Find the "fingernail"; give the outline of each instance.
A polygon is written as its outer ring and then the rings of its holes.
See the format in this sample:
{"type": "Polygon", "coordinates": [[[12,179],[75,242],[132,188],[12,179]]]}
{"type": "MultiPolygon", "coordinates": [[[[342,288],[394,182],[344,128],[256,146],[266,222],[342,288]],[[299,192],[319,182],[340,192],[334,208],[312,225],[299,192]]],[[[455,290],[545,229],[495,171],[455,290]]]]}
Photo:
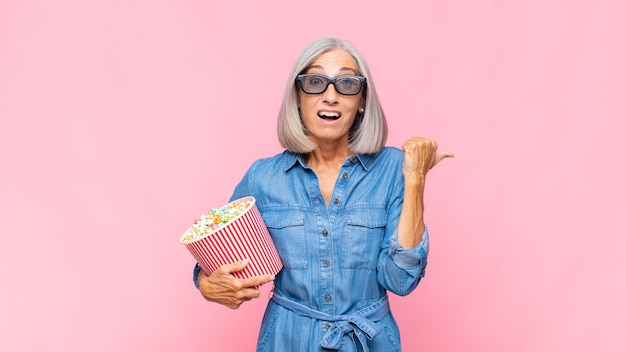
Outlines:
{"type": "Polygon", "coordinates": [[[243,260],[242,263],[243,265],[247,265],[249,262],[249,258],[248,260],[247,258],[243,260]]]}

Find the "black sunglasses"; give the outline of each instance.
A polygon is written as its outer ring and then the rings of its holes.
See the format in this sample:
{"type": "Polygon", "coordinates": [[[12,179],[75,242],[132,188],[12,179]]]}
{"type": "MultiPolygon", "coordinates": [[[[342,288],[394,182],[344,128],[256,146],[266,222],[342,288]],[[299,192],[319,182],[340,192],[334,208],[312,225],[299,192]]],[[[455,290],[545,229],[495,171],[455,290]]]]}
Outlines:
{"type": "Polygon", "coordinates": [[[326,90],[329,84],[333,84],[337,92],[343,95],[357,95],[362,89],[366,81],[365,77],[353,75],[340,75],[332,78],[321,74],[301,74],[296,77],[296,81],[304,92],[308,94],[321,94],[326,90]]]}

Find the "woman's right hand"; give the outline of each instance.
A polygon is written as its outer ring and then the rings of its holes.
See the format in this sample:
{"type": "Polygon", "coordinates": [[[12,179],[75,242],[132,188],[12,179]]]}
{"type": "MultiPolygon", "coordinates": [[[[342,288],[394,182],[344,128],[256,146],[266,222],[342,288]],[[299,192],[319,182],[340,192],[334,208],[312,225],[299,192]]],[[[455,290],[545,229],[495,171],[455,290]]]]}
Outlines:
{"type": "Polygon", "coordinates": [[[225,265],[217,269],[209,276],[201,269],[198,275],[198,281],[201,293],[204,298],[209,301],[218,303],[233,309],[237,309],[244,302],[260,296],[260,291],[258,287],[275,279],[272,275],[266,275],[258,276],[246,279],[239,279],[231,274],[243,270],[248,264],[248,260],[243,260],[232,264],[225,265]]]}

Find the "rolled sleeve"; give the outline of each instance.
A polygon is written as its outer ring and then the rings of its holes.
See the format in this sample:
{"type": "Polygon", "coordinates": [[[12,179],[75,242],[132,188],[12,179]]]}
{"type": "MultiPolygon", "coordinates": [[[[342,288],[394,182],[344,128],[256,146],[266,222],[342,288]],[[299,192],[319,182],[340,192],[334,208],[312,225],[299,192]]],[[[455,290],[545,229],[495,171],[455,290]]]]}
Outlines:
{"type": "Polygon", "coordinates": [[[415,248],[402,247],[398,242],[397,236],[391,236],[389,244],[389,255],[398,267],[405,270],[413,270],[419,267],[420,269],[420,276],[423,277],[425,273],[425,268],[427,263],[427,259],[429,248],[429,238],[426,226],[422,237],[422,241],[415,248]]]}

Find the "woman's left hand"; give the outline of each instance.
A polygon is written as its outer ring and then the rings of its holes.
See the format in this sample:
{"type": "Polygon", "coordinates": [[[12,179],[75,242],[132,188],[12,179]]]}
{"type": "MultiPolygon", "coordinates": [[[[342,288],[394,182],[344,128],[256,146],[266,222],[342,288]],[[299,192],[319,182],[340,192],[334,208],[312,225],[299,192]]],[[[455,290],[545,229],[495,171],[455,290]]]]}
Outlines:
{"type": "Polygon", "coordinates": [[[445,158],[450,157],[454,157],[454,154],[446,151],[437,151],[438,145],[436,141],[425,138],[418,137],[414,137],[409,139],[403,144],[402,149],[404,153],[403,173],[405,177],[425,177],[429,170],[433,168],[438,163],[445,158]]]}

